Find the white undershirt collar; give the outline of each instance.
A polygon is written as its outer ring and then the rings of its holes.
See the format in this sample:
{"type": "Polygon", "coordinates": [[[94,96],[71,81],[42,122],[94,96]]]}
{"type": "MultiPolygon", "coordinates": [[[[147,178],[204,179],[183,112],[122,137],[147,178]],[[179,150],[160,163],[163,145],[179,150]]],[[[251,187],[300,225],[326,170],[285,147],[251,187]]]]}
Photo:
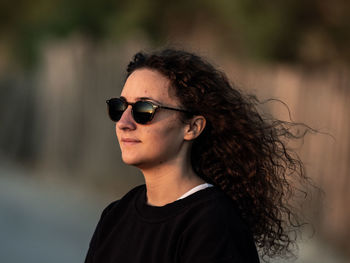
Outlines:
{"type": "Polygon", "coordinates": [[[213,185],[208,183],[204,183],[202,184],[201,184],[191,189],[187,192],[177,199],[177,200],[182,199],[196,192],[204,189],[210,187],[214,186],[213,185]]]}

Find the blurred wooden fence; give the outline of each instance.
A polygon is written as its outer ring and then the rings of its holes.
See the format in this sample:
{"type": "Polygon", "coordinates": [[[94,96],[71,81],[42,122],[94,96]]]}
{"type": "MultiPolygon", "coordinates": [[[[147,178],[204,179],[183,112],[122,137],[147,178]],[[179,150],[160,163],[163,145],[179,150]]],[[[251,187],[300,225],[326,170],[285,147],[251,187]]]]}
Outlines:
{"type": "MultiPolygon", "coordinates": [[[[324,69],[316,72],[281,66],[263,68],[249,68],[241,69],[233,68],[239,75],[242,82],[251,91],[259,95],[261,99],[275,98],[280,99],[286,103],[290,109],[294,122],[302,122],[321,132],[305,136],[303,144],[298,151],[305,164],[308,174],[325,193],[325,197],[313,196],[313,218],[317,227],[325,237],[336,243],[346,251],[350,249],[350,138],[350,70],[344,67],[324,69]]],[[[270,106],[273,115],[284,120],[289,120],[288,110],[281,104],[272,102],[270,106]]]]}
{"type": "MultiPolygon", "coordinates": [[[[111,46],[97,47],[78,39],[74,39],[67,42],[48,44],[43,54],[43,63],[36,77],[35,96],[34,122],[26,127],[22,123],[7,125],[0,134],[0,141],[16,141],[16,137],[25,136],[26,132],[19,129],[27,129],[33,136],[31,146],[36,147],[37,161],[40,166],[57,167],[78,171],[87,178],[98,181],[110,174],[122,185],[125,180],[130,184],[140,179],[134,170],[127,168],[121,164],[113,123],[107,117],[105,99],[119,95],[123,79],[123,73],[128,60],[134,52],[142,47],[134,43],[118,47],[111,46]]],[[[325,202],[315,200],[319,216],[317,222],[325,236],[350,249],[350,190],[350,143],[349,139],[350,125],[350,71],[344,67],[331,68],[317,72],[288,67],[282,65],[261,67],[249,65],[239,65],[223,59],[216,59],[217,64],[223,65],[224,70],[234,82],[249,92],[257,94],[260,99],[277,98],[288,104],[294,121],[303,122],[320,131],[331,134],[335,139],[327,135],[319,134],[306,136],[300,154],[305,162],[308,173],[326,193],[325,202]]],[[[269,105],[273,115],[279,118],[288,120],[288,112],[281,104],[271,102],[269,105]]],[[[21,109],[16,108],[15,117],[11,105],[6,119],[4,113],[0,117],[10,123],[9,116],[19,121],[24,120],[28,107],[21,109]]],[[[18,98],[11,101],[25,101],[29,93],[19,89],[18,98]]],[[[16,147],[19,152],[22,147],[16,147]]]]}

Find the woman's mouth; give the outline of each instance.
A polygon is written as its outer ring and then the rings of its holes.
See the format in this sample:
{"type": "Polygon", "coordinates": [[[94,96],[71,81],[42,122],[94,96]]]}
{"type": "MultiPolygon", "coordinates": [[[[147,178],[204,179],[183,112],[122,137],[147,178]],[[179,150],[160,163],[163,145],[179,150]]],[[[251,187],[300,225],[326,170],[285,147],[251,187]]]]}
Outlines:
{"type": "Polygon", "coordinates": [[[124,145],[133,145],[141,142],[140,140],[131,138],[122,138],[121,141],[124,145]]]}

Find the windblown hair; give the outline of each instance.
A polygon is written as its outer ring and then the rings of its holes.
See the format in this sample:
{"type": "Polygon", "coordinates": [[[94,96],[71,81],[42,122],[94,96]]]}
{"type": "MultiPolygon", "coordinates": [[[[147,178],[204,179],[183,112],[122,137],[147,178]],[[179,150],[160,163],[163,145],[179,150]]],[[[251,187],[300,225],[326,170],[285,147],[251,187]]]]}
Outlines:
{"type": "MultiPolygon", "coordinates": [[[[264,118],[258,111],[256,106],[260,103],[255,96],[245,95],[236,88],[230,84],[225,74],[197,55],[179,50],[167,49],[148,54],[140,52],[136,54],[127,69],[127,77],[137,69],[146,68],[159,72],[168,78],[172,85],[171,90],[178,99],[183,107],[194,114],[204,116],[207,122],[204,131],[193,143],[191,154],[191,160],[194,171],[205,180],[221,188],[234,202],[238,209],[243,220],[249,227],[262,256],[284,256],[293,254],[292,249],[295,244],[295,237],[291,236],[301,224],[297,215],[292,208],[290,201],[298,190],[294,183],[296,181],[308,183],[308,179],[304,171],[303,165],[297,154],[287,148],[287,140],[302,138],[305,134],[297,134],[293,132],[294,123],[277,120],[270,118],[264,118]]],[[[184,113],[182,117],[183,121],[190,117],[184,113]]]]}

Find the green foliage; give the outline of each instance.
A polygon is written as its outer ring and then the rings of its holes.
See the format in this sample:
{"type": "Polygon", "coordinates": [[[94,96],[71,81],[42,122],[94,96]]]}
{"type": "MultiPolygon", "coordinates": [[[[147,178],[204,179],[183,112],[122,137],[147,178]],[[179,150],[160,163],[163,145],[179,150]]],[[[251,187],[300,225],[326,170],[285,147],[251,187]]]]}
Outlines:
{"type": "Polygon", "coordinates": [[[24,65],[30,66],[34,64],[38,54],[38,48],[43,40],[52,36],[64,38],[75,32],[86,36],[95,41],[108,38],[116,41],[120,41],[137,32],[143,32],[155,45],[164,41],[180,32],[189,32],[200,26],[203,19],[203,25],[210,23],[211,28],[217,28],[222,34],[222,38],[216,41],[223,42],[228,49],[234,49],[248,57],[265,60],[278,60],[296,62],[304,62],[313,61],[320,62],[334,58],[350,61],[350,27],[349,18],[350,4],[344,0],[336,0],[331,3],[315,0],[304,1],[292,0],[279,1],[275,0],[197,0],[189,1],[181,0],[168,2],[161,0],[83,0],[70,1],[66,0],[19,0],[15,3],[8,0],[2,0],[0,4],[0,41],[7,43],[24,65]]]}

